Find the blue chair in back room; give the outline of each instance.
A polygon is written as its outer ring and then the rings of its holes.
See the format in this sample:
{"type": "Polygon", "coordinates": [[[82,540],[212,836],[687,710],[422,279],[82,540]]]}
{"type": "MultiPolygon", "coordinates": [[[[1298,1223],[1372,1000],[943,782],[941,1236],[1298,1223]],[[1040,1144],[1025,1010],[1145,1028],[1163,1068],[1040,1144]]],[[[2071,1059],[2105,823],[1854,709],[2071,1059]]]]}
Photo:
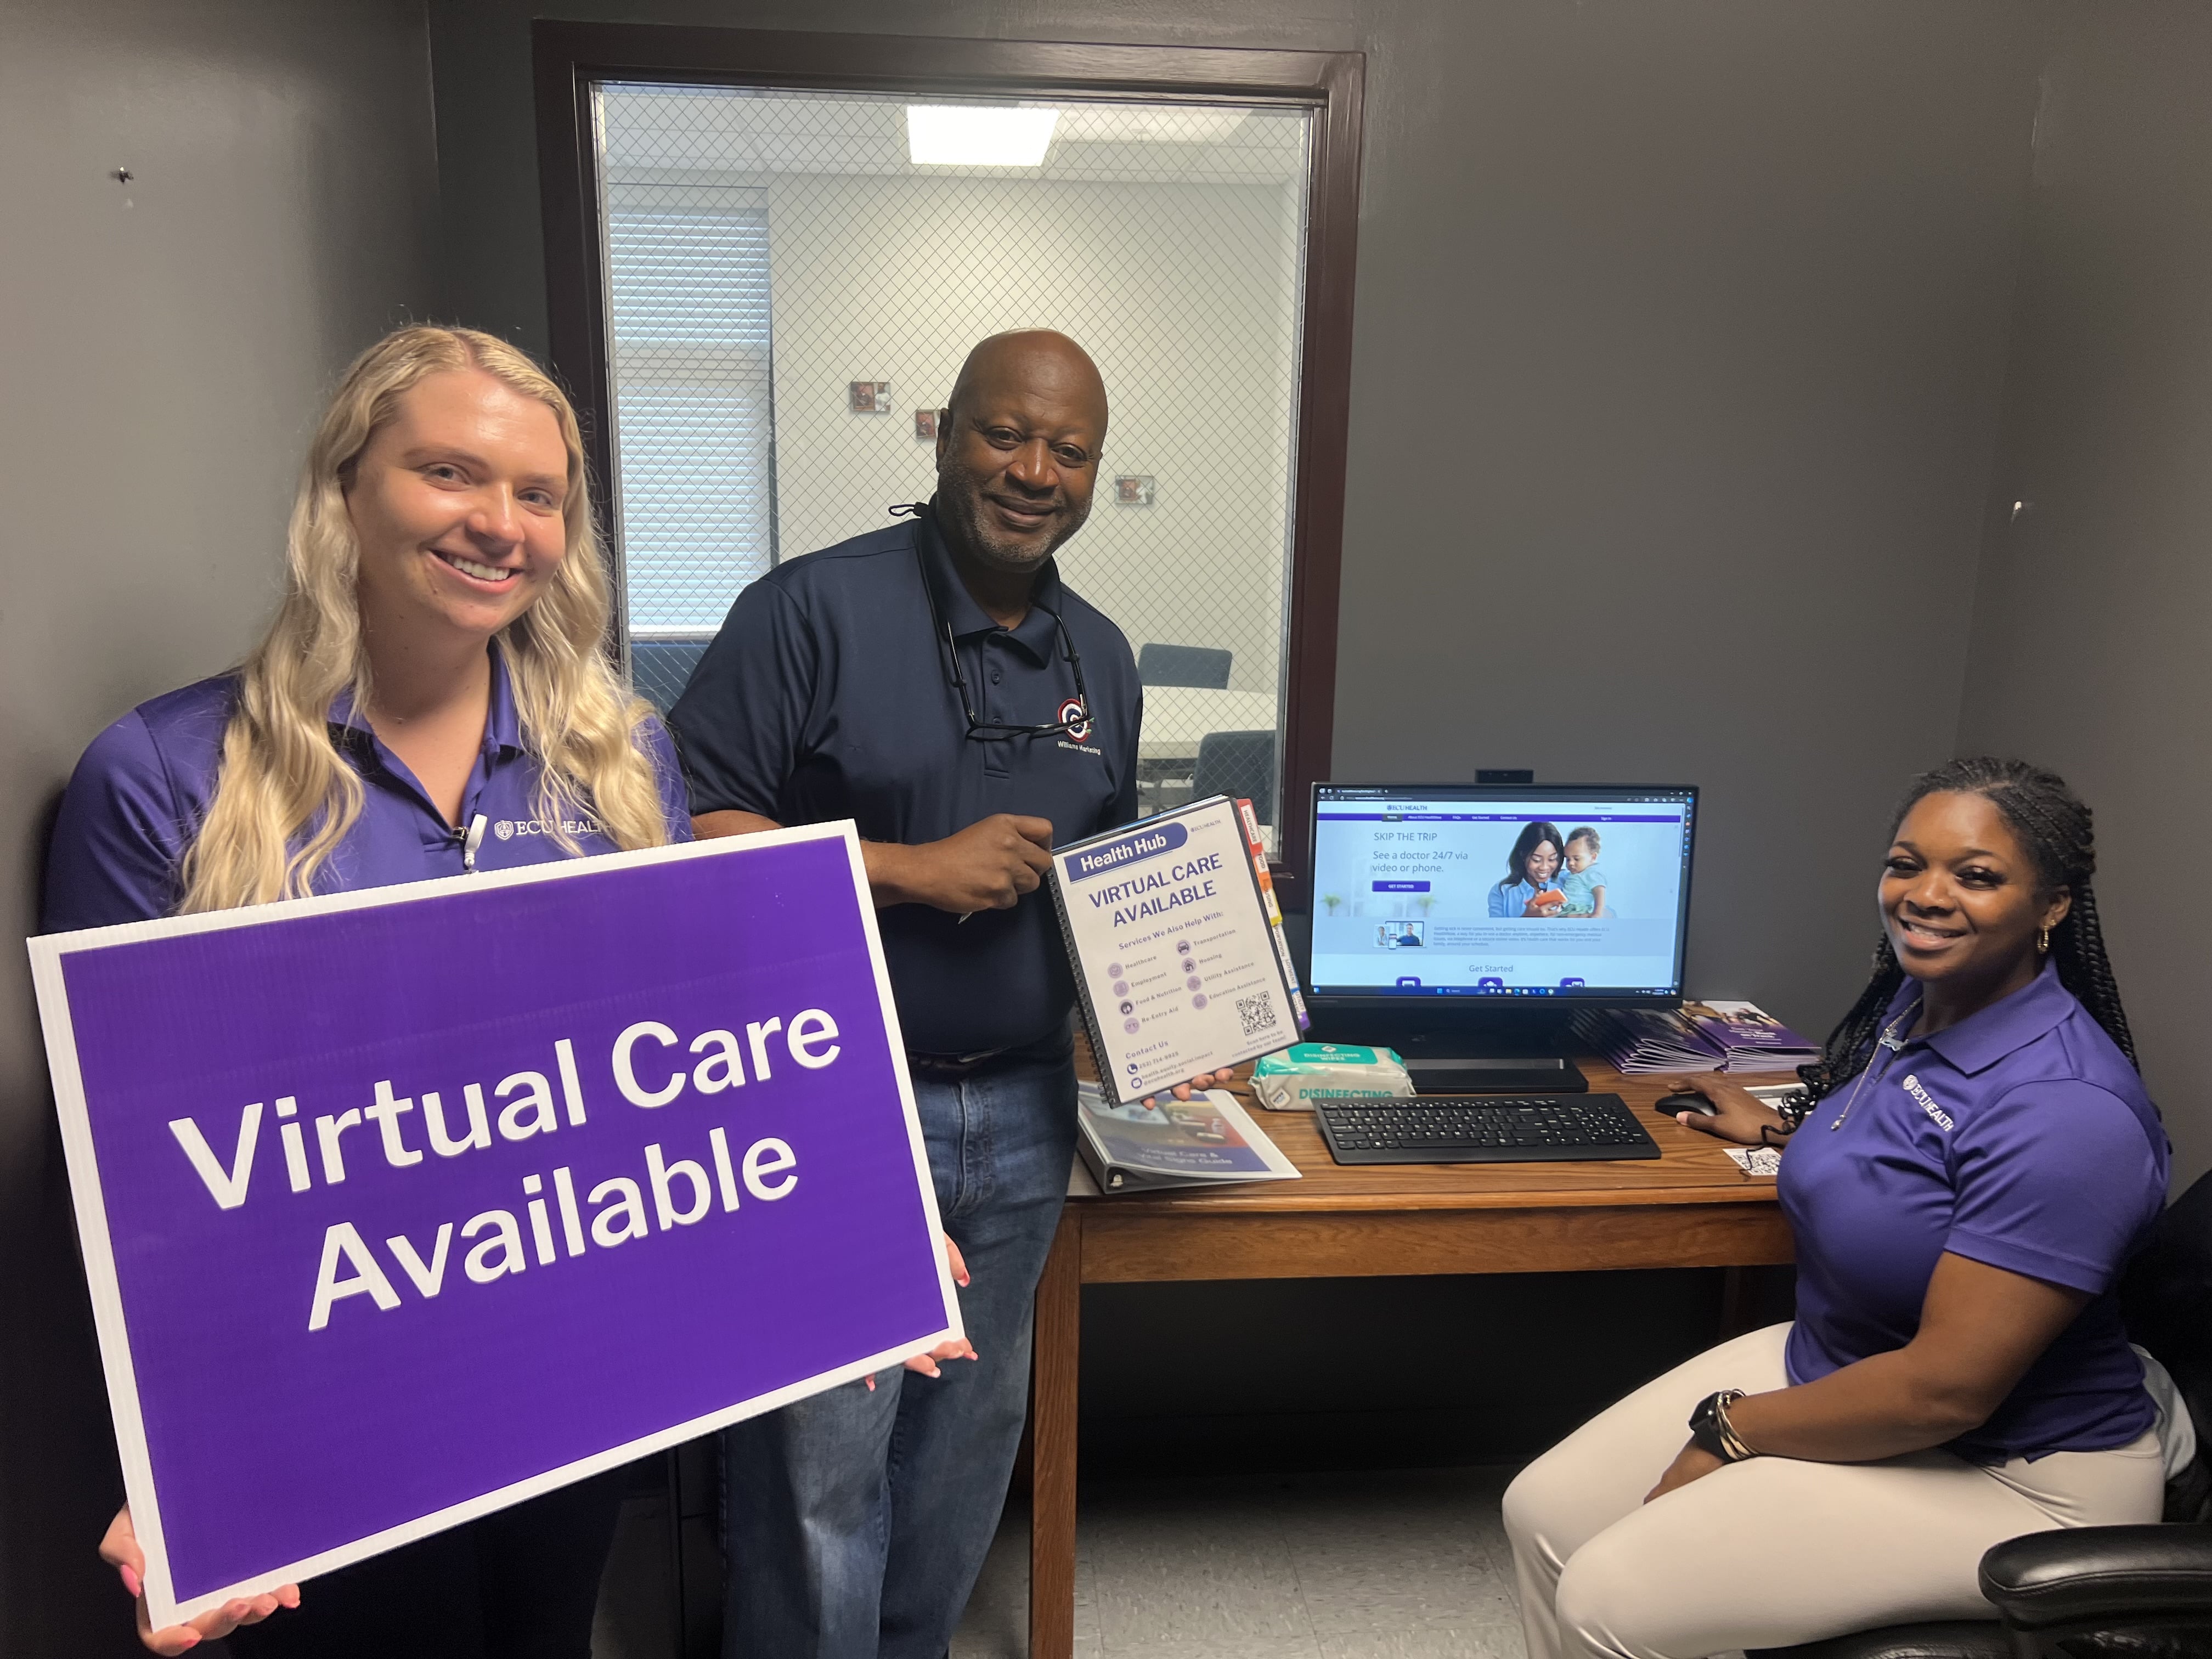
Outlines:
{"type": "Polygon", "coordinates": [[[1228,686],[1234,653],[1227,649],[1150,642],[1142,645],[1138,659],[1140,683],[1148,686],[1178,686],[1224,690],[1228,686]]]}
{"type": "Polygon", "coordinates": [[[2166,1365],[2198,1436],[2197,1458],[2168,1483],[2165,1523],[2057,1529],[2023,1535],[1993,1547],[1983,1558],[1978,1578],[1993,1614],[1990,1620],[1893,1626],[1784,1649],[1752,1650],[1747,1659],[2204,1659],[2212,1654],[2212,1481],[2206,1467],[2212,1452],[2212,1175],[2201,1178],[2165,1212],[2152,1245],[2130,1267],[2120,1293],[2130,1338],[2166,1365]]]}

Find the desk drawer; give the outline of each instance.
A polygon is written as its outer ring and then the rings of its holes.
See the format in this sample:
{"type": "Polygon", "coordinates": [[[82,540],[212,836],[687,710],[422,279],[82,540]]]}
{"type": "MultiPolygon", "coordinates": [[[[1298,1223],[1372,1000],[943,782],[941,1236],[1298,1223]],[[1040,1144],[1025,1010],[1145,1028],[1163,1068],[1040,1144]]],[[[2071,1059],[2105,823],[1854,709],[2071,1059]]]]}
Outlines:
{"type": "Polygon", "coordinates": [[[1253,1213],[1146,1212],[1117,1213],[1111,1200],[1081,1206],[1081,1279],[1090,1283],[1784,1265],[1794,1259],[1789,1229],[1771,1203],[1431,1210],[1382,1212],[1338,1211],[1253,1213]]]}

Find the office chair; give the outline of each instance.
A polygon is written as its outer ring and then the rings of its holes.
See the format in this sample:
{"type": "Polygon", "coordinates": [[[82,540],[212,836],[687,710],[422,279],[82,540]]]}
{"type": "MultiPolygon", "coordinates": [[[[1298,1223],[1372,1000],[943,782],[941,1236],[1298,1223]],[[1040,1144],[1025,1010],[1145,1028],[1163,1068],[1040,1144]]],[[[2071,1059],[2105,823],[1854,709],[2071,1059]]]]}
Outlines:
{"type": "Polygon", "coordinates": [[[1271,730],[1209,732],[1201,737],[1193,774],[1192,793],[1194,799],[1217,793],[1251,799],[1259,823],[1272,826],[1274,821],[1276,733],[1271,730]]]}
{"type": "Polygon", "coordinates": [[[1980,1587],[1996,1613],[1996,1620],[1892,1626],[1783,1649],[1750,1650],[1747,1659],[2202,1659],[2212,1655],[2212,1486],[2206,1460],[2212,1455],[2212,1175],[2207,1175],[2165,1212],[2151,1246],[2130,1267],[2121,1291],[2130,1335],[2167,1366],[2198,1434],[2198,1458],[2169,1484],[2163,1524],[2054,1529],[2006,1540],[1986,1552],[1979,1569],[1980,1587]]]}
{"type": "Polygon", "coordinates": [[[1153,642],[1142,645],[1138,659],[1140,684],[1148,686],[1176,686],[1223,690],[1228,687],[1234,653],[1224,649],[1153,642]]]}
{"type": "Polygon", "coordinates": [[[632,683],[635,690],[665,717],[682,693],[711,641],[702,640],[633,640],[631,646],[632,683]]]}

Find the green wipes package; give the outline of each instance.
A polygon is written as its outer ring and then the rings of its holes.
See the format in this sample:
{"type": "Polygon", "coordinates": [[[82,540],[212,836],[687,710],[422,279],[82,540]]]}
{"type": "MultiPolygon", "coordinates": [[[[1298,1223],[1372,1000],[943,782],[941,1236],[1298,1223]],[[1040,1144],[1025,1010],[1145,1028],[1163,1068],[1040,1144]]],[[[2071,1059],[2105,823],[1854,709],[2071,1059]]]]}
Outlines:
{"type": "Polygon", "coordinates": [[[1414,1091],[1401,1056],[1390,1048],[1316,1042],[1297,1044],[1259,1059],[1253,1075],[1253,1091],[1262,1105],[1272,1110],[1311,1110],[1319,1100],[1409,1096],[1414,1091]]]}

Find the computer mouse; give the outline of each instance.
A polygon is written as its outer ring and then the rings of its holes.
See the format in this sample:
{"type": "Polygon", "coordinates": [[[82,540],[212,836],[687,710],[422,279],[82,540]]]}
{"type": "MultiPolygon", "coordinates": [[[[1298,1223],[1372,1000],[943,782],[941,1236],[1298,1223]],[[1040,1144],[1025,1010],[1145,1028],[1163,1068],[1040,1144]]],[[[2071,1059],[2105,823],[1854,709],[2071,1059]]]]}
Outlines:
{"type": "Polygon", "coordinates": [[[1662,1097],[1654,1103],[1654,1110],[1672,1118],[1686,1110],[1711,1117],[1717,1114],[1717,1107],[1704,1095],[1692,1091],[1684,1091],[1662,1097]]]}

